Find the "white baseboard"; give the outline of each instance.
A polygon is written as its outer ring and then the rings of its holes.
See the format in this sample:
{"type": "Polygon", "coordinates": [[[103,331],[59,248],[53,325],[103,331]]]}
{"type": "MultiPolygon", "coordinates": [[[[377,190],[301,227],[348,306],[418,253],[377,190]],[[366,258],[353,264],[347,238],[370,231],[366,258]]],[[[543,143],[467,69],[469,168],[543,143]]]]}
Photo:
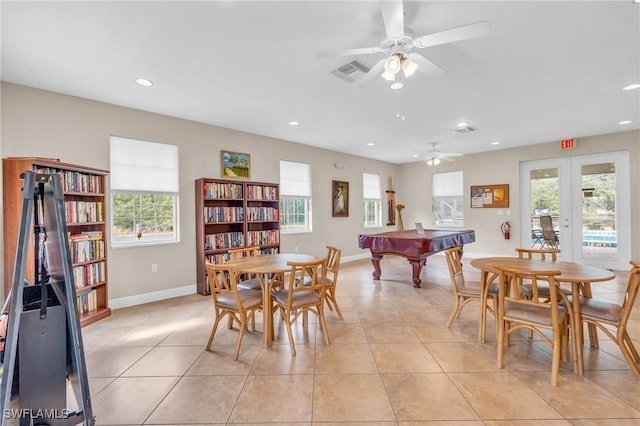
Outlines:
{"type": "Polygon", "coordinates": [[[112,309],[116,309],[139,305],[143,304],[176,297],[188,295],[196,293],[196,284],[186,286],[137,295],[121,298],[109,300],[109,307],[112,309]]]}

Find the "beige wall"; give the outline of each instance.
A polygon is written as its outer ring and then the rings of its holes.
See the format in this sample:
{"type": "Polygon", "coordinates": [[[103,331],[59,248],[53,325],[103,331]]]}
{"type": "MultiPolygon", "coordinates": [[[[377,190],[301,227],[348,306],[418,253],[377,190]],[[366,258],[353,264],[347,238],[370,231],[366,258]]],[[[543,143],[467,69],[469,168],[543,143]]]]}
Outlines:
{"type": "Polygon", "coordinates": [[[518,238],[506,242],[500,237],[499,226],[506,219],[515,224],[514,235],[518,235],[519,208],[518,175],[519,161],[629,149],[632,163],[632,256],[640,259],[640,232],[638,223],[640,192],[638,169],[640,162],[640,136],[638,131],[579,139],[578,148],[567,152],[559,151],[554,143],[466,156],[453,162],[444,162],[434,170],[419,162],[401,166],[189,121],[6,83],[1,83],[2,120],[0,152],[3,156],[35,156],[59,158],[65,162],[109,169],[109,135],[115,135],[178,144],[180,160],[180,243],[171,245],[109,250],[109,299],[128,300],[123,304],[144,301],[147,294],[174,295],[176,291],[195,291],[195,215],[194,180],[201,177],[220,177],[220,149],[231,149],[252,154],[251,180],[279,182],[279,159],[306,162],[311,165],[313,198],[313,233],[281,236],[281,251],[294,251],[296,245],[300,251],[320,255],[324,253],[326,243],[342,247],[345,258],[367,256],[357,245],[357,235],[395,229],[391,227],[364,230],[362,224],[362,172],[379,174],[386,190],[389,177],[395,177],[398,204],[404,203],[403,219],[407,229],[417,220],[427,225],[432,223],[430,191],[432,171],[464,170],[465,185],[506,183],[510,185],[511,207],[499,217],[494,209],[466,209],[465,228],[475,229],[477,242],[464,248],[466,253],[512,254],[518,238]],[[350,218],[331,218],[331,179],[351,182],[350,218]],[[158,264],[158,273],[151,273],[151,263],[158,264]],[[335,162],[345,163],[344,169],[335,169],[335,162]]]}
{"type": "Polygon", "coordinates": [[[422,222],[425,226],[433,223],[431,192],[431,173],[462,170],[464,175],[465,199],[465,206],[470,206],[469,187],[473,185],[509,184],[510,198],[510,205],[508,209],[480,209],[465,208],[464,216],[465,228],[476,230],[476,243],[465,246],[465,254],[484,254],[513,255],[515,247],[520,246],[520,211],[519,170],[520,162],[618,151],[630,151],[631,204],[631,254],[634,259],[640,258],[640,183],[640,131],[630,131],[613,134],[578,138],[577,147],[569,150],[559,150],[559,141],[511,149],[505,149],[465,156],[452,162],[443,161],[436,167],[426,167],[423,161],[405,165],[400,168],[399,179],[404,196],[410,195],[410,199],[398,199],[398,203],[403,203],[407,206],[403,213],[404,224],[412,224],[417,221],[422,222]],[[508,220],[513,224],[511,240],[504,240],[500,232],[500,224],[508,220]]]}
{"type": "MultiPolygon", "coordinates": [[[[2,83],[2,117],[1,142],[2,156],[34,156],[58,158],[65,162],[109,169],[109,136],[114,135],[175,144],[179,145],[180,189],[180,243],[170,245],[109,250],[109,298],[116,299],[196,284],[195,209],[194,180],[201,177],[220,177],[220,149],[231,149],[252,154],[251,180],[268,182],[279,182],[279,159],[305,162],[311,164],[313,200],[313,233],[281,236],[281,251],[293,251],[297,245],[300,251],[323,256],[327,243],[341,247],[345,257],[362,254],[357,245],[357,234],[365,232],[362,223],[362,172],[381,174],[386,189],[388,178],[395,175],[400,166],[382,162],[184,120],[11,84],[2,83]],[[331,180],[350,181],[350,209],[348,218],[331,218],[331,180]],[[151,273],[151,263],[158,264],[158,273],[151,273]],[[344,170],[333,167],[336,162],[344,162],[344,170]]],[[[367,232],[380,232],[391,228],[367,229],[367,232]]]]}

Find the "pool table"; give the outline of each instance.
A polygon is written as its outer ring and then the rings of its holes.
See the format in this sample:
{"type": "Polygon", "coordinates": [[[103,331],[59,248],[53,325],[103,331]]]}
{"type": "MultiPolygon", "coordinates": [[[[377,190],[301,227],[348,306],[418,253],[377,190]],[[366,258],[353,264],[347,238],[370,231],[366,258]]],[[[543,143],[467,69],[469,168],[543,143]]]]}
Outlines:
{"type": "Polygon", "coordinates": [[[371,259],[374,269],[373,278],[378,281],[381,275],[380,262],[384,255],[393,255],[405,257],[412,266],[413,274],[412,278],[413,286],[419,288],[421,284],[420,274],[428,256],[455,247],[463,248],[464,244],[475,242],[475,232],[471,230],[440,230],[426,229],[423,234],[419,234],[417,230],[392,231],[375,234],[362,234],[358,237],[360,249],[371,249],[371,259]]]}

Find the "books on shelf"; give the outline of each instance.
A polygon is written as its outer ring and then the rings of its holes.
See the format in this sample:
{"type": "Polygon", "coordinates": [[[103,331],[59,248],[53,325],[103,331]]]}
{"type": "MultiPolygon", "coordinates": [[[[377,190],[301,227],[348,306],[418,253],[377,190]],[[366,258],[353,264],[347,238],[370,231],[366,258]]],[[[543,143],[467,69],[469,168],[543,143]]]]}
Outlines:
{"type": "Polygon", "coordinates": [[[204,217],[205,223],[217,223],[240,222],[244,221],[244,211],[242,207],[204,207],[204,217]]]}
{"type": "Polygon", "coordinates": [[[243,185],[241,184],[230,183],[220,182],[206,182],[203,186],[204,194],[204,199],[243,199],[243,185]]]}
{"type": "Polygon", "coordinates": [[[247,199],[254,200],[267,200],[278,201],[278,188],[274,186],[258,185],[250,184],[252,185],[247,185],[247,199]]]}
{"type": "Polygon", "coordinates": [[[242,232],[223,232],[225,233],[207,234],[205,236],[205,250],[225,249],[232,248],[244,247],[244,236],[242,232]]]}
{"type": "Polygon", "coordinates": [[[272,207],[247,207],[247,219],[252,222],[257,221],[279,221],[279,209],[272,207]]]}
{"type": "Polygon", "coordinates": [[[78,223],[103,222],[103,202],[81,201],[65,201],[65,212],[67,220],[67,223],[71,224],[78,223]]]}
{"type": "Polygon", "coordinates": [[[76,171],[67,170],[63,170],[47,167],[39,167],[34,170],[38,173],[49,174],[61,173],[63,180],[63,192],[73,192],[93,194],[103,194],[104,190],[102,186],[102,177],[98,175],[89,174],[76,171]]]}
{"type": "Polygon", "coordinates": [[[103,259],[105,256],[105,246],[101,231],[89,231],[76,234],[69,234],[69,244],[72,263],[88,262],[99,259],[103,259]]]}
{"type": "Polygon", "coordinates": [[[279,245],[279,230],[262,230],[258,231],[247,231],[247,246],[273,245],[279,245]]]}
{"type": "Polygon", "coordinates": [[[101,261],[94,263],[77,265],[72,268],[72,272],[74,276],[75,285],[76,289],[101,283],[105,281],[106,273],[105,261],[101,261]]]}
{"type": "Polygon", "coordinates": [[[76,298],[77,308],[79,313],[86,313],[97,310],[98,307],[97,302],[97,292],[94,290],[83,294],[78,295],[76,298]]]}

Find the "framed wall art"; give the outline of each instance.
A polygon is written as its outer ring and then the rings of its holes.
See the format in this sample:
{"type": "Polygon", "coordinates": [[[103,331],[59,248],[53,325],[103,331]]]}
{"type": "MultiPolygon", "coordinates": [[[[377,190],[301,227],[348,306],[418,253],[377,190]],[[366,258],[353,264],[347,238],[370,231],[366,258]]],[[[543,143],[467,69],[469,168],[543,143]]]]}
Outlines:
{"type": "Polygon", "coordinates": [[[334,180],[332,183],[332,217],[349,217],[349,182],[339,181],[334,180]]]}
{"type": "Polygon", "coordinates": [[[250,178],[250,154],[241,153],[223,150],[221,152],[221,173],[222,177],[243,178],[250,178]]]}

